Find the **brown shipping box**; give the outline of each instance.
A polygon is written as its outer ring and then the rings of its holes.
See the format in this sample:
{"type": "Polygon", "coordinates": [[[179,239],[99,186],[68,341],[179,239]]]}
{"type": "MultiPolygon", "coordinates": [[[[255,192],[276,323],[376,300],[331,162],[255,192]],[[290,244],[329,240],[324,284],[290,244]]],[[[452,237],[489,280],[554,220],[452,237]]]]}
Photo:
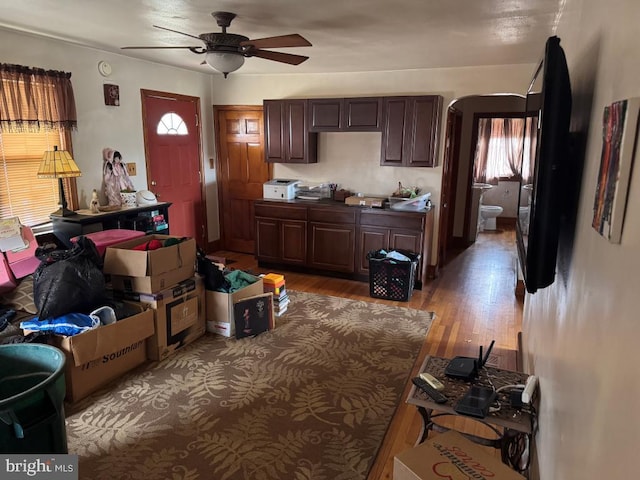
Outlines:
{"type": "Polygon", "coordinates": [[[80,400],[104,385],[146,361],[147,357],[145,345],[146,339],[152,336],[154,332],[154,318],[153,311],[147,309],[137,314],[118,321],[112,324],[96,328],[74,336],[53,336],[51,343],[65,352],[67,358],[65,371],[66,389],[66,399],[73,402],[80,400]]]}
{"type": "Polygon", "coordinates": [[[139,301],[143,304],[148,306],[154,311],[155,323],[155,334],[147,340],[147,356],[153,360],[163,360],[182,347],[191,343],[205,333],[205,301],[203,281],[197,276],[171,288],[161,291],[155,294],[139,294],[139,301]]]}
{"type": "Polygon", "coordinates": [[[394,456],[393,480],[429,480],[438,478],[453,479],[506,480],[521,480],[525,478],[500,461],[499,457],[493,456],[478,445],[467,439],[456,431],[449,431],[445,433],[439,434],[419,445],[394,456]]]}
{"type": "Polygon", "coordinates": [[[384,198],[368,197],[350,196],[345,199],[345,204],[352,206],[365,206],[369,207],[382,208],[385,200],[384,198]]]}
{"type": "Polygon", "coordinates": [[[207,331],[227,337],[231,337],[235,335],[234,313],[234,304],[242,299],[264,293],[264,284],[262,278],[255,277],[255,282],[241,289],[231,293],[228,293],[206,290],[206,307],[207,331]]]}
{"type": "Polygon", "coordinates": [[[155,234],[141,237],[106,247],[103,272],[111,276],[111,282],[114,290],[147,293],[159,292],[195,275],[196,244],[194,239],[187,239],[177,244],[149,251],[130,250],[131,248],[154,239],[162,241],[172,238],[182,238],[155,234]]]}

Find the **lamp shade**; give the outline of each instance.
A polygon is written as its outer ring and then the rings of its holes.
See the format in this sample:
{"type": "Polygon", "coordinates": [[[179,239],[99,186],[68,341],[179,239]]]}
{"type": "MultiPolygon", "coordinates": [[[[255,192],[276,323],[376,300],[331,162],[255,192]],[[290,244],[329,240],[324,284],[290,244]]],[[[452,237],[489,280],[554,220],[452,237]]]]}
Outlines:
{"type": "Polygon", "coordinates": [[[234,53],[217,51],[206,52],[205,62],[214,69],[224,74],[225,79],[228,73],[238,70],[244,63],[245,59],[243,55],[238,53],[234,53]]]}
{"type": "Polygon", "coordinates": [[[44,155],[38,170],[37,176],[40,178],[59,178],[78,177],[82,175],[77,165],[68,151],[60,150],[55,146],[53,151],[45,151],[44,155]]]}

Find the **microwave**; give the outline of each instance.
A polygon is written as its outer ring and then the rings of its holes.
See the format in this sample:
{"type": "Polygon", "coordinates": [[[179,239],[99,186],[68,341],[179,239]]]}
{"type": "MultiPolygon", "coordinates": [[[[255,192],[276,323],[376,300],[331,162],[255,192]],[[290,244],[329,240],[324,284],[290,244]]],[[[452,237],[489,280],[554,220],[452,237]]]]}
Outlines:
{"type": "Polygon", "coordinates": [[[294,199],[296,191],[295,186],[300,182],[299,180],[283,179],[273,179],[263,183],[263,199],[282,199],[287,200],[294,199]]]}

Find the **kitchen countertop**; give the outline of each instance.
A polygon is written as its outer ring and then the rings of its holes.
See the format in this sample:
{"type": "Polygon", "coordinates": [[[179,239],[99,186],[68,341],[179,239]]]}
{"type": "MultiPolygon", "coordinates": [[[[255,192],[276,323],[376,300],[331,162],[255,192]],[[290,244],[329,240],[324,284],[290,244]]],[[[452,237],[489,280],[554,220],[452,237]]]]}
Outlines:
{"type": "Polygon", "coordinates": [[[423,214],[429,211],[433,208],[433,205],[422,210],[417,211],[405,210],[397,210],[391,209],[388,202],[383,202],[383,208],[366,206],[352,205],[347,205],[343,202],[336,201],[328,198],[316,200],[294,199],[289,200],[283,199],[264,199],[258,199],[258,201],[299,205],[329,207],[341,207],[353,209],[357,209],[375,211],[384,211],[385,213],[392,212],[396,213],[423,214]]]}

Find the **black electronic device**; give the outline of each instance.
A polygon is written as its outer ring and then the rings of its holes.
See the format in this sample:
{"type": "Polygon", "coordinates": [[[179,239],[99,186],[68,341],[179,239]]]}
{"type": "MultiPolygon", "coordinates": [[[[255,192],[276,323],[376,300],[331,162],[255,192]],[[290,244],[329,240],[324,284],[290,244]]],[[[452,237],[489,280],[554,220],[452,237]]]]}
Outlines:
{"type": "Polygon", "coordinates": [[[528,292],[533,293],[552,284],[555,278],[558,249],[561,231],[561,218],[575,193],[569,188],[570,180],[577,172],[571,168],[572,158],[570,154],[570,123],[572,104],[572,96],[567,62],[558,37],[548,37],[543,58],[538,65],[527,91],[525,111],[525,129],[522,166],[519,204],[520,210],[516,224],[517,246],[524,282],[528,292]]]}
{"type": "Polygon", "coordinates": [[[447,402],[447,397],[439,391],[432,387],[427,381],[420,377],[415,377],[411,380],[417,387],[432,398],[435,402],[439,404],[447,402]]]}
{"type": "Polygon", "coordinates": [[[494,401],[496,396],[496,392],[493,389],[485,387],[473,385],[454,407],[455,412],[466,416],[467,415],[479,418],[484,418],[489,412],[489,408],[494,401]]]}
{"type": "Polygon", "coordinates": [[[479,354],[478,358],[457,356],[452,359],[445,368],[445,373],[448,377],[466,380],[472,380],[477,377],[478,372],[485,364],[489,357],[491,351],[495,342],[493,339],[483,358],[483,347],[479,346],[479,354]]]}

